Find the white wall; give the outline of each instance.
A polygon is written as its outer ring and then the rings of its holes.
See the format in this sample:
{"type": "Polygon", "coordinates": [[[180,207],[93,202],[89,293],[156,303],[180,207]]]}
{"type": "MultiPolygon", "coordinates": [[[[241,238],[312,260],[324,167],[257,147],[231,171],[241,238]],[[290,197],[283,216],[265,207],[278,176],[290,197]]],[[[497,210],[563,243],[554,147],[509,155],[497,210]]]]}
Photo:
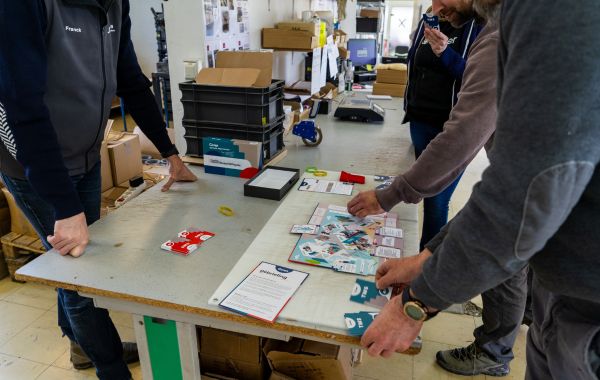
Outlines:
{"type": "Polygon", "coordinates": [[[356,0],[348,0],[346,7],[346,18],[340,22],[340,27],[343,31],[347,33],[350,38],[354,38],[356,33],[356,19],[357,5],[356,0]]]}
{"type": "Polygon", "coordinates": [[[156,72],[156,65],[158,58],[156,36],[156,31],[154,23],[154,18],[150,9],[151,7],[160,12],[162,0],[130,0],[130,15],[132,22],[132,26],[131,37],[141,66],[144,73],[150,78],[152,72],[156,72]]]}
{"type": "Polygon", "coordinates": [[[183,108],[181,101],[181,92],[178,84],[185,81],[185,74],[183,61],[187,59],[201,59],[206,63],[206,58],[204,54],[203,38],[205,29],[203,2],[199,0],[174,0],[164,2],[167,40],[169,59],[169,69],[173,108],[173,118],[175,127],[176,145],[178,149],[183,155],[187,148],[184,137],[184,131],[182,126],[183,108]]]}
{"type": "MultiPolygon", "coordinates": [[[[269,9],[269,0],[250,0],[248,6],[250,29],[250,46],[252,50],[259,50],[261,47],[261,29],[266,28],[273,27],[275,23],[300,17],[301,11],[310,9],[310,0],[271,0],[269,9]]],[[[303,71],[304,53],[277,52],[275,53],[273,69],[273,78],[285,80],[288,85],[296,81],[302,76],[303,71]]]]}

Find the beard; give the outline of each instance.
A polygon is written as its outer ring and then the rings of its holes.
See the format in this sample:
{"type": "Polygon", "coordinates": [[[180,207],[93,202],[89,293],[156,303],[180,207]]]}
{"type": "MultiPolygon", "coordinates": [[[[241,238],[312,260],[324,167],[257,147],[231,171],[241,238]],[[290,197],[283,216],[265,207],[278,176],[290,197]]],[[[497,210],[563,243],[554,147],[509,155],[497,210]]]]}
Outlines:
{"type": "Polygon", "coordinates": [[[473,9],[472,1],[468,0],[462,0],[454,7],[448,7],[441,10],[440,15],[444,16],[452,25],[453,27],[458,28],[460,27],[470,20],[476,15],[473,9]]]}

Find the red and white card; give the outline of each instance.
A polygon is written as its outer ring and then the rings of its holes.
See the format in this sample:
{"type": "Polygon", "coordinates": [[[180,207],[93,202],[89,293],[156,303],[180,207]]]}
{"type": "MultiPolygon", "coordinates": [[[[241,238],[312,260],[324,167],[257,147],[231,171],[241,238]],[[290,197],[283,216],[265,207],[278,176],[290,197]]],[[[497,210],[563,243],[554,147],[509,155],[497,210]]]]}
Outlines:
{"type": "Polygon", "coordinates": [[[198,249],[201,244],[216,235],[216,234],[193,227],[189,227],[179,233],[177,238],[169,240],[161,245],[161,249],[181,255],[186,256],[198,249]]]}

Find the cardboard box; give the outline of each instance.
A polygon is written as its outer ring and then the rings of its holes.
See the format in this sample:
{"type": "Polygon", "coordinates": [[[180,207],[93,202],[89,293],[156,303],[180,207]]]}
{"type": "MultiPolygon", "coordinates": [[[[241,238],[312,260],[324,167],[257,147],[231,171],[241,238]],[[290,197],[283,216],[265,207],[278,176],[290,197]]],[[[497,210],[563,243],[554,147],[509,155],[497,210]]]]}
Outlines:
{"type": "Polygon", "coordinates": [[[380,18],[381,10],[380,8],[362,8],[360,12],[360,17],[371,18],[380,18]]]}
{"type": "Polygon", "coordinates": [[[270,376],[269,379],[270,380],[297,380],[293,378],[275,371],[273,371],[270,376]]]}
{"type": "Polygon", "coordinates": [[[341,59],[349,59],[350,57],[350,53],[347,49],[346,47],[338,47],[338,49],[339,55],[341,59]]]}
{"type": "Polygon", "coordinates": [[[201,368],[203,372],[233,377],[240,379],[264,379],[268,374],[268,367],[262,349],[263,339],[259,337],[209,328],[202,328],[200,334],[200,352],[201,368]]]}
{"type": "Polygon", "coordinates": [[[311,33],[313,36],[318,37],[320,36],[320,31],[321,27],[320,24],[315,23],[311,22],[293,21],[289,21],[287,22],[281,22],[276,24],[276,28],[279,29],[299,31],[303,31],[311,33]]]}
{"type": "Polygon", "coordinates": [[[112,168],[108,150],[108,144],[105,140],[101,144],[100,152],[101,166],[101,177],[102,181],[101,190],[103,192],[108,190],[114,186],[112,174],[112,168]]]}
{"type": "Polygon", "coordinates": [[[252,141],[207,137],[202,138],[204,157],[203,155],[205,173],[224,175],[248,179],[256,175],[262,167],[262,158],[263,156],[262,143],[252,141]]]}
{"type": "MultiPolygon", "coordinates": [[[[150,155],[154,158],[159,159],[163,159],[159,151],[154,145],[147,137],[137,125],[132,132],[138,135],[140,139],[141,150],[143,155],[150,155]]],[[[174,128],[166,128],[170,140],[174,145],[175,141],[175,137],[174,128]]]]}
{"type": "Polygon", "coordinates": [[[311,50],[319,47],[319,37],[313,36],[310,32],[269,28],[262,29],[262,47],[270,49],[299,50],[311,50]]]}
{"type": "Polygon", "coordinates": [[[8,207],[10,215],[10,231],[16,233],[25,235],[33,237],[38,237],[37,233],[29,221],[25,216],[21,210],[17,205],[14,198],[11,193],[7,189],[3,187],[2,191],[4,194],[8,207]]]}
{"type": "Polygon", "coordinates": [[[318,113],[319,114],[327,115],[331,113],[333,109],[333,100],[339,95],[339,91],[337,87],[331,83],[328,83],[320,89],[318,93],[313,94],[309,99],[305,100],[303,104],[308,106],[312,109],[315,105],[315,100],[319,100],[320,102],[318,113]]]}
{"type": "Polygon", "coordinates": [[[406,89],[406,85],[396,84],[392,84],[375,82],[373,86],[373,95],[388,95],[394,97],[404,97],[406,89]]]}
{"type": "Polygon", "coordinates": [[[273,57],[273,53],[267,52],[218,51],[217,55],[215,68],[206,68],[201,70],[196,77],[196,83],[207,85],[234,86],[239,87],[257,87],[262,88],[271,86],[273,57]]]}
{"type": "Polygon", "coordinates": [[[300,121],[308,119],[310,114],[310,109],[308,108],[304,109],[303,105],[301,103],[292,101],[284,101],[284,106],[287,105],[292,107],[293,116],[292,125],[294,125],[300,122],[300,121]]]}
{"type": "Polygon", "coordinates": [[[143,174],[143,165],[141,159],[141,149],[139,136],[131,133],[121,133],[117,139],[111,139],[107,141],[113,181],[114,184],[120,184],[127,181],[132,178],[143,174]]]}
{"type": "Polygon", "coordinates": [[[377,79],[376,79],[378,83],[396,84],[400,84],[407,85],[408,75],[407,69],[403,70],[377,69],[377,74],[377,79]]]}
{"type": "Polygon", "coordinates": [[[349,40],[347,33],[340,29],[334,31],[334,41],[338,47],[342,47],[346,48],[347,46],[348,38],[349,40]]]}
{"type": "Polygon", "coordinates": [[[315,342],[294,338],[289,342],[285,342],[268,339],[263,349],[265,353],[272,371],[297,379],[310,380],[348,380],[352,379],[352,356],[350,348],[315,342]]]}

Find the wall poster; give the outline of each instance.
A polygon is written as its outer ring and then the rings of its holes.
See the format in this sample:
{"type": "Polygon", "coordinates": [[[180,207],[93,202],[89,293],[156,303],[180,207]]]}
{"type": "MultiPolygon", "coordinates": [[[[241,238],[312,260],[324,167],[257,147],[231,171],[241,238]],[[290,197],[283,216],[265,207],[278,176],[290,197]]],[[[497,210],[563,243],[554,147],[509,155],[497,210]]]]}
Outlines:
{"type": "Polygon", "coordinates": [[[205,23],[206,27],[205,34],[205,47],[207,55],[207,67],[214,67],[216,55],[217,51],[249,50],[250,46],[248,4],[249,0],[204,0],[204,5],[205,23]]]}

